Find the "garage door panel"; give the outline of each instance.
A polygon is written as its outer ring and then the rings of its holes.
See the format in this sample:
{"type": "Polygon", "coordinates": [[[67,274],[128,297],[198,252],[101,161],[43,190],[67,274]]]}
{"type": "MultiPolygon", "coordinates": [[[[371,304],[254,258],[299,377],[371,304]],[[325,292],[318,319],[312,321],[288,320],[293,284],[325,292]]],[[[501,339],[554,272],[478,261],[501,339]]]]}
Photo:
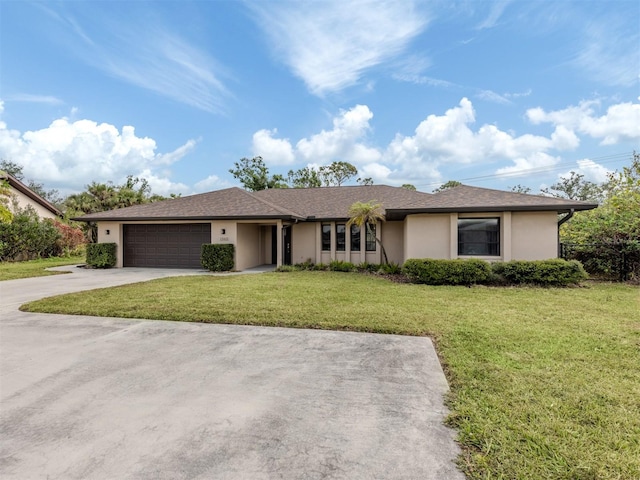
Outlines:
{"type": "Polygon", "coordinates": [[[126,267],[200,268],[200,253],[202,244],[211,242],[211,224],[158,224],[124,225],[124,254],[123,263],[126,267]]]}

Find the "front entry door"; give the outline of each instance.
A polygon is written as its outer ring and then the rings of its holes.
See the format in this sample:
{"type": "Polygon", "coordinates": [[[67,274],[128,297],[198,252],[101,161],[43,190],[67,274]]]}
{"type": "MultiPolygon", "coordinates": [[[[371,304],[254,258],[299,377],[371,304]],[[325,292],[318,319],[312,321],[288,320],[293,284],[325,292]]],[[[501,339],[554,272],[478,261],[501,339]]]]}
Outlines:
{"type": "Polygon", "coordinates": [[[289,225],[283,227],[283,264],[287,265],[291,265],[292,261],[292,227],[289,225]]]}
{"type": "Polygon", "coordinates": [[[276,264],[277,262],[277,226],[272,226],[271,229],[271,264],[276,264]]]}

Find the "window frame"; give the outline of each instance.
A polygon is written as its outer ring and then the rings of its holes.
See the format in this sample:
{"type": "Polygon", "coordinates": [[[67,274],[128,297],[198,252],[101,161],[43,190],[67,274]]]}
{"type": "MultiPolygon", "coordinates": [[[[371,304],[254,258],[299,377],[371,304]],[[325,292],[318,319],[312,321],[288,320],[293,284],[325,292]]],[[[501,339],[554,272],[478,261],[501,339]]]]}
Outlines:
{"type": "Polygon", "coordinates": [[[486,257],[500,257],[501,253],[501,217],[459,217],[457,221],[457,252],[458,256],[486,257]],[[469,224],[473,222],[480,223],[484,222],[488,226],[492,228],[487,228],[469,229],[465,231],[461,231],[461,227],[465,223],[469,224]],[[474,233],[475,238],[471,238],[474,233]],[[490,239],[492,235],[494,239],[490,239]],[[478,252],[474,254],[474,250],[478,252]]]}
{"type": "Polygon", "coordinates": [[[376,224],[365,225],[366,236],[365,237],[365,252],[373,252],[377,251],[376,230],[376,224]]]}
{"type": "Polygon", "coordinates": [[[346,223],[335,223],[336,241],[336,252],[346,252],[346,223]]]}
{"type": "Polygon", "coordinates": [[[350,252],[361,252],[361,229],[357,224],[352,224],[350,228],[350,252]]]}
{"type": "Polygon", "coordinates": [[[331,252],[331,241],[332,225],[329,223],[321,223],[321,250],[324,252],[331,252]]]}

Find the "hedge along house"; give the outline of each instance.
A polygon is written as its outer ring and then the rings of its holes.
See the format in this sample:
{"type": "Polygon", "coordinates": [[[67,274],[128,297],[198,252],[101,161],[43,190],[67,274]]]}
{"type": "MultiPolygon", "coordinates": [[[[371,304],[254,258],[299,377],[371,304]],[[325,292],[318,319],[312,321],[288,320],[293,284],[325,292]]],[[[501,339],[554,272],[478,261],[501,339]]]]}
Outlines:
{"type": "Polygon", "coordinates": [[[383,243],[390,262],[402,263],[408,258],[433,258],[437,259],[476,258],[501,261],[557,258],[559,213],[567,220],[574,211],[597,208],[596,204],[555,198],[494,190],[463,185],[434,194],[430,194],[382,185],[310,188],[306,189],[273,189],[253,192],[232,188],[82,216],[75,220],[97,222],[99,242],[117,243],[117,266],[200,268],[200,246],[205,243],[232,243],[235,247],[235,270],[242,270],[265,264],[327,263],[333,260],[342,260],[354,263],[382,263],[381,250],[374,237],[355,226],[347,227],[349,207],[354,203],[374,201],[382,204],[386,220],[373,226],[372,231],[383,243]]]}

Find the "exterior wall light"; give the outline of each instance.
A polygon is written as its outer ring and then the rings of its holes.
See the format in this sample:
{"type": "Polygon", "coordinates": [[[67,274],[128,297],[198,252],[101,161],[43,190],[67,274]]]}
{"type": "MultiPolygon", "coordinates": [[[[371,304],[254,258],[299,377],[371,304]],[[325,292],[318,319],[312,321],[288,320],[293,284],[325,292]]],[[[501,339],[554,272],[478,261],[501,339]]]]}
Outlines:
{"type": "Polygon", "coordinates": [[[226,234],[226,229],[222,228],[221,230],[221,234],[224,235],[226,234]]]}
{"type": "Polygon", "coordinates": [[[110,231],[108,228],[106,231],[106,235],[110,235],[110,231]]]}

